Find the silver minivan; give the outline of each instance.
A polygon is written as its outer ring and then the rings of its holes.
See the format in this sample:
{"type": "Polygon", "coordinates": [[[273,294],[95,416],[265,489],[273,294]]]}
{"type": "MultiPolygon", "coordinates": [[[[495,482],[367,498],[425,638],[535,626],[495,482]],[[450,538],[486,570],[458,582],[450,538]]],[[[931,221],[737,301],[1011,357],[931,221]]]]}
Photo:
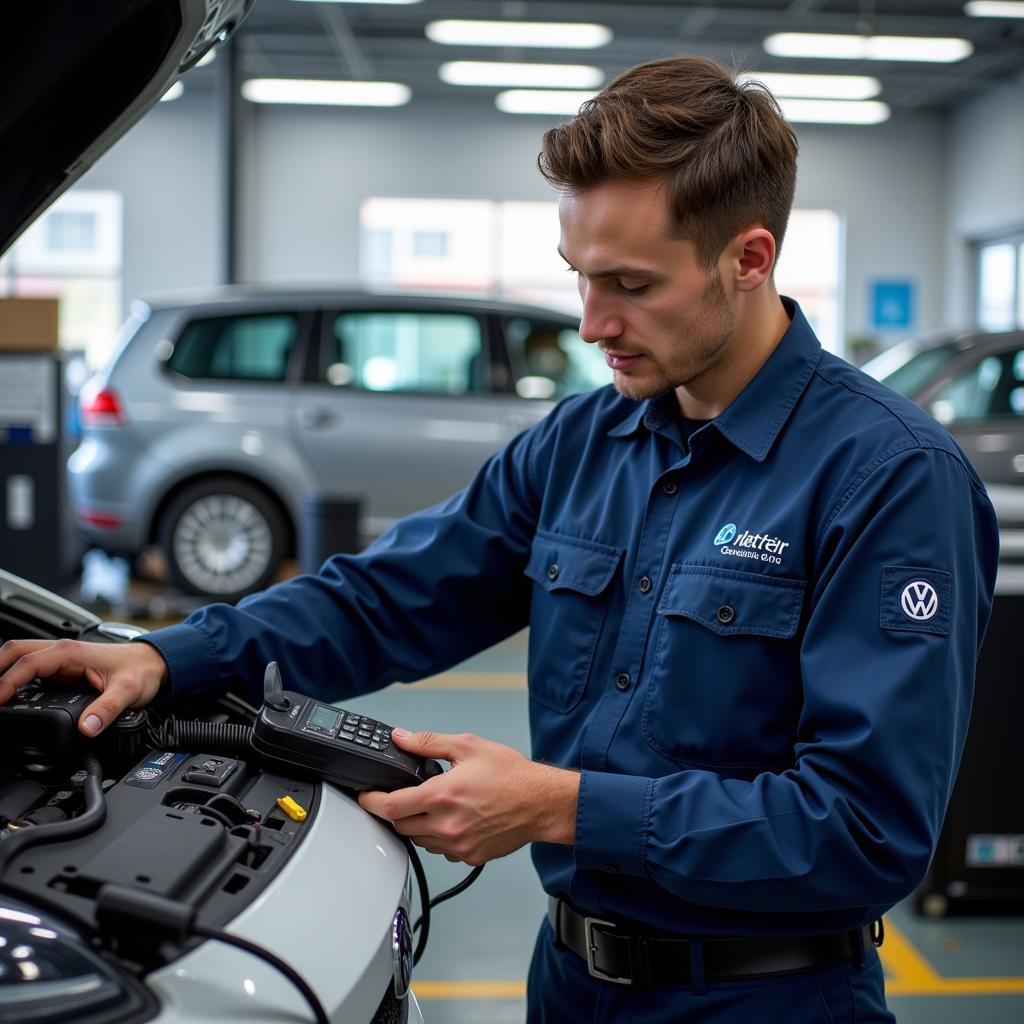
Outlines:
{"type": "Polygon", "coordinates": [[[599,350],[579,339],[576,317],[539,308],[471,298],[348,291],[310,292],[223,289],[168,301],[135,302],[112,363],[91,381],[80,396],[81,442],[69,461],[69,489],[76,520],[88,542],[109,552],[134,556],[152,544],[162,549],[172,581],[193,594],[230,601],[273,582],[282,561],[295,551],[307,496],[344,495],[361,509],[360,534],[372,538],[409,512],[440,502],[465,485],[487,456],[548,413],[555,399],[610,382],[611,375],[599,350]]]}

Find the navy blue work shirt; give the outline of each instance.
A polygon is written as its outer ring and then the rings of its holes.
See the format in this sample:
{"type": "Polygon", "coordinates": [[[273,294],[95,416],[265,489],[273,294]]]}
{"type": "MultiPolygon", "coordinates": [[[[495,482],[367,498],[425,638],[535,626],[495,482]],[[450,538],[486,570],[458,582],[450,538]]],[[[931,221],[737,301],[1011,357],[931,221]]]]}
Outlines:
{"type": "Polygon", "coordinates": [[[570,398],[488,461],[463,493],[405,520],[360,555],[332,557],[316,575],[301,576],[230,606],[214,604],[147,638],[166,657],[175,694],[245,681],[256,703],[266,662],[281,662],[289,687],[334,700],[440,672],[529,624],[529,713],[535,759],[581,771],[574,847],[535,842],[532,855],[545,888],[592,912],[634,918],[677,933],[722,934],[834,931],[869,921],[913,889],[925,873],[942,821],[967,730],[976,656],[992,601],[999,534],[983,485],[945,430],[917,407],[822,349],[798,307],[786,300],[793,323],[767,362],[729,407],[683,442],[674,394],[637,404],[608,388],[570,398]]]}

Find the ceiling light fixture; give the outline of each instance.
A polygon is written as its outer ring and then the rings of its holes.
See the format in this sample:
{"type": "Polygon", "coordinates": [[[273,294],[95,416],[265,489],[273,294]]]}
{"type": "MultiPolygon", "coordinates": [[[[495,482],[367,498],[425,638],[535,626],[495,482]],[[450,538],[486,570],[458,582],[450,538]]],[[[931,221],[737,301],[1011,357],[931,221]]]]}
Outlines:
{"type": "Polygon", "coordinates": [[[574,49],[590,49],[607,45],[613,37],[612,31],[605,26],[591,23],[577,23],[453,20],[440,20],[429,23],[425,30],[427,37],[434,42],[451,45],[542,47],[574,49]]]}
{"type": "Polygon", "coordinates": [[[766,52],[776,56],[827,59],[851,59],[953,63],[973,54],[973,46],[968,40],[954,37],[872,36],[841,34],[792,33],[776,33],[765,38],[763,45],[766,52]]]}
{"type": "Polygon", "coordinates": [[[603,83],[605,75],[599,68],[583,65],[515,63],[509,62],[489,62],[455,61],[442,64],[438,73],[442,81],[452,85],[506,87],[526,86],[541,88],[571,88],[582,89],[598,87],[603,83]]]}
{"type": "Polygon", "coordinates": [[[393,107],[403,105],[410,100],[412,93],[407,85],[391,82],[259,78],[246,80],[240,89],[244,98],[255,103],[393,107]]]}
{"type": "Polygon", "coordinates": [[[967,15],[974,17],[1014,18],[1024,18],[1024,3],[1019,0],[971,0],[965,4],[964,10],[967,15]]]}
{"type": "Polygon", "coordinates": [[[523,89],[514,89],[500,92],[495,100],[497,108],[503,112],[517,114],[569,115],[577,114],[581,105],[594,96],[596,92],[585,90],[561,90],[555,91],[523,89]]]}
{"type": "Polygon", "coordinates": [[[778,101],[784,117],[791,122],[863,125],[879,124],[889,119],[891,111],[886,103],[872,100],[859,101],[794,98],[779,97],[778,101]]]}
{"type": "Polygon", "coordinates": [[[321,2],[344,3],[373,3],[399,5],[407,5],[422,2],[422,0],[305,0],[305,2],[321,2]]]}
{"type": "Polygon", "coordinates": [[[879,79],[869,76],[796,74],[767,72],[763,73],[750,72],[739,75],[736,82],[741,85],[753,82],[762,83],[775,97],[798,97],[853,100],[866,100],[877,96],[882,89],[879,79]]]}

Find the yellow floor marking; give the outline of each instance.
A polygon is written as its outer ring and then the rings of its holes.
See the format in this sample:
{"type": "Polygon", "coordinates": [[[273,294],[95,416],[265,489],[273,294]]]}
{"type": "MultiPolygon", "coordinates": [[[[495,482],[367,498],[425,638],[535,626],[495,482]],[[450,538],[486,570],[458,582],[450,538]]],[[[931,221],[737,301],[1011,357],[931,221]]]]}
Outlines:
{"type": "Polygon", "coordinates": [[[525,982],[519,981],[414,981],[412,988],[418,1000],[456,999],[524,999],[526,989],[525,982]]]}
{"type": "Polygon", "coordinates": [[[890,996],[944,996],[1024,994],[1024,977],[982,977],[948,978],[940,975],[887,917],[885,923],[885,940],[880,952],[887,975],[886,994],[890,996]]]}
{"type": "Polygon", "coordinates": [[[525,690],[527,686],[526,676],[521,672],[483,672],[460,671],[442,673],[412,684],[418,687],[437,689],[502,690],[525,690]]]}
{"type": "MultiPolygon", "coordinates": [[[[1004,977],[952,978],[942,977],[898,929],[886,918],[885,927],[885,941],[880,952],[887,975],[886,992],[888,996],[963,996],[986,995],[1024,995],[1024,977],[1004,977]]],[[[419,1000],[454,1000],[525,999],[525,982],[512,980],[466,981],[423,980],[414,982],[413,988],[419,1000]]]]}

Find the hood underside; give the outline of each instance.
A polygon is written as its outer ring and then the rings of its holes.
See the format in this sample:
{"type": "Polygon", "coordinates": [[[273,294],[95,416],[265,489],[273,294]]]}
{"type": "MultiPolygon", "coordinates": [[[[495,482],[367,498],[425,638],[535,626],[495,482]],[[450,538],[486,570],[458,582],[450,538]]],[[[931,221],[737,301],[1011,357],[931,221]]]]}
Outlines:
{"type": "Polygon", "coordinates": [[[0,188],[0,255],[11,245],[21,232],[159,99],[177,77],[238,26],[254,0],[104,0],[98,3],[76,0],[47,0],[40,2],[7,5],[0,41],[0,147],[5,170],[0,188]]]}

